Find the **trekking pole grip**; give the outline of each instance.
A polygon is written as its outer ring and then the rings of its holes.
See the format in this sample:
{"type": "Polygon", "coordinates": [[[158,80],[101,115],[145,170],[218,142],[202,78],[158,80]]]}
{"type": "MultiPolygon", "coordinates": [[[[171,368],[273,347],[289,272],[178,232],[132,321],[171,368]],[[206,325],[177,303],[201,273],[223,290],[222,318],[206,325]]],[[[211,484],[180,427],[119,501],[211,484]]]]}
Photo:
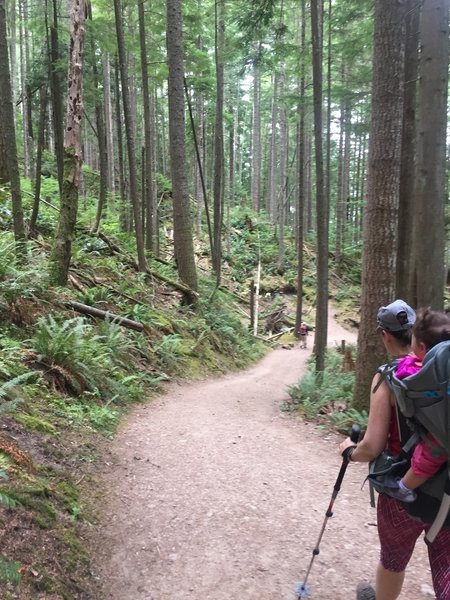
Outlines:
{"type": "Polygon", "coordinates": [[[354,446],[350,446],[345,449],[342,453],[343,461],[347,463],[350,461],[350,457],[356,446],[358,442],[360,435],[361,427],[357,424],[353,424],[352,429],[350,436],[350,440],[356,445],[354,446]]]}
{"type": "Polygon", "coordinates": [[[352,431],[350,437],[351,441],[355,443],[355,445],[358,441],[360,436],[361,429],[359,425],[357,424],[353,424],[352,427],[352,431]]]}

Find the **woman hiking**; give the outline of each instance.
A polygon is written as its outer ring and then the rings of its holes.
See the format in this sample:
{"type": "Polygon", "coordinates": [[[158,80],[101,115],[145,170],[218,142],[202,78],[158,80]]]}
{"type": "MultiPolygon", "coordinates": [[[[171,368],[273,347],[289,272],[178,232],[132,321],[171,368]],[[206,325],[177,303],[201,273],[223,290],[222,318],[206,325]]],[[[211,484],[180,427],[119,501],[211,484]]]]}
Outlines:
{"type": "MultiPolygon", "coordinates": [[[[412,516],[407,512],[405,503],[395,498],[381,493],[378,497],[377,508],[377,526],[380,542],[380,561],[377,568],[375,590],[370,584],[363,582],[357,588],[357,600],[396,600],[400,595],[405,575],[405,570],[414,550],[415,544],[420,535],[429,529],[430,524],[412,516]]],[[[363,439],[356,445],[348,438],[339,445],[340,454],[352,446],[348,459],[353,462],[369,462],[374,459],[386,448],[393,457],[401,454],[400,435],[395,407],[395,399],[386,381],[380,380],[381,374],[377,373],[372,380],[368,426],[363,439]]],[[[377,317],[379,330],[386,350],[393,359],[401,359],[410,354],[411,331],[416,319],[416,315],[413,309],[401,299],[379,309],[377,317]]],[[[450,600],[450,528],[444,526],[428,548],[428,554],[436,600],[450,600]]]]}

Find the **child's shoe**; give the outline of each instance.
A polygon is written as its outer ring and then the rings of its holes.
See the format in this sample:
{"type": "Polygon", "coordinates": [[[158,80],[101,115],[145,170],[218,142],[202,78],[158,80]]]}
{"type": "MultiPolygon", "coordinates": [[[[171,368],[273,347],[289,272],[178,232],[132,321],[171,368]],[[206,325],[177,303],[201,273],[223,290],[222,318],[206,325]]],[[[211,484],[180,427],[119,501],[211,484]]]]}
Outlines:
{"type": "Polygon", "coordinates": [[[406,503],[414,502],[416,500],[417,496],[416,492],[406,487],[400,478],[389,477],[383,477],[382,481],[369,478],[373,486],[378,492],[383,493],[406,503]]]}

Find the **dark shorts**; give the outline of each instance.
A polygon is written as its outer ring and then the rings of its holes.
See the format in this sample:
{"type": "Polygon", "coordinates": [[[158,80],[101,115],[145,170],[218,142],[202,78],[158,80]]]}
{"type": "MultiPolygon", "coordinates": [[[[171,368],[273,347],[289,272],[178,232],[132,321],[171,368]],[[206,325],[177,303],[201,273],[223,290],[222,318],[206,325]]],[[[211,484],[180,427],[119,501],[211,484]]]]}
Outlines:
{"type": "MultiPolygon", "coordinates": [[[[397,572],[404,571],[412,555],[417,540],[422,533],[427,531],[429,525],[415,519],[408,514],[402,502],[387,496],[380,494],[378,499],[377,510],[378,531],[381,545],[380,561],[384,568],[390,571],[397,572]]],[[[428,553],[433,582],[437,600],[450,600],[450,528],[443,528],[432,544],[428,544],[428,553]]]]}

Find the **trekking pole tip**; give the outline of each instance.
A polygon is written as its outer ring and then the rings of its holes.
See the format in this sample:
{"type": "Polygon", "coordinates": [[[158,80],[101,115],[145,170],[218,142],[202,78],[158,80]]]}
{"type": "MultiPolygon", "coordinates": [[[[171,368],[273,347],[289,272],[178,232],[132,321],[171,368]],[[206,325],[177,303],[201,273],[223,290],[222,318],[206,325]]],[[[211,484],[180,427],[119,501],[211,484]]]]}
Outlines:
{"type": "Polygon", "coordinates": [[[311,597],[310,596],[310,588],[303,583],[299,583],[296,587],[295,591],[298,599],[307,598],[311,597]]]}

